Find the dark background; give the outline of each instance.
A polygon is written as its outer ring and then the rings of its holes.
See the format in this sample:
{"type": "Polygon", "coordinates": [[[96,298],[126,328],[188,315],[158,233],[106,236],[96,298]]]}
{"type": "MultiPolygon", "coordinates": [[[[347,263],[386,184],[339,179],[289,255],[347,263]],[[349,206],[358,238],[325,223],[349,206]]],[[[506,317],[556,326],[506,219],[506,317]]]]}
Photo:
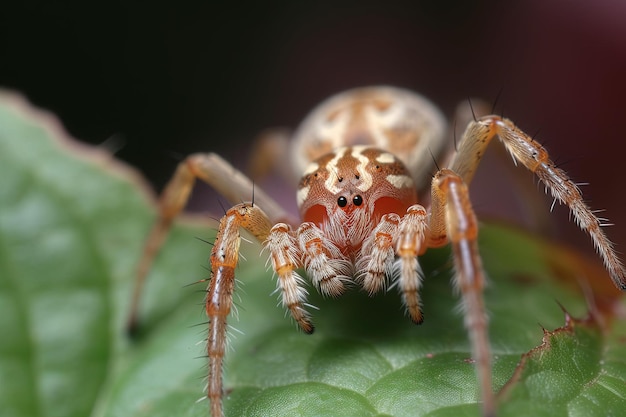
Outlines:
{"type": "MultiPolygon", "coordinates": [[[[623,253],[626,242],[626,198],[624,192],[626,89],[626,1],[532,0],[521,1],[453,0],[329,2],[299,1],[265,2],[209,2],[202,6],[185,4],[106,2],[33,1],[7,7],[0,17],[0,85],[23,92],[32,102],[56,113],[73,136],[88,142],[116,148],[117,155],[142,170],[159,190],[183,155],[199,151],[217,151],[231,161],[243,162],[250,143],[264,128],[278,126],[295,127],[311,108],[326,96],[350,87],[373,84],[391,84],[414,89],[433,99],[450,117],[457,102],[472,96],[492,101],[500,94],[497,109],[547,146],[556,160],[578,181],[592,184],[582,188],[593,208],[607,208],[606,216],[618,225],[607,230],[623,253]]],[[[477,211],[511,219],[522,197],[511,187],[499,160],[492,157],[480,171],[472,187],[477,211]]],[[[567,209],[557,209],[551,217],[558,226],[549,232],[592,253],[589,239],[568,222],[567,209]]],[[[539,199],[548,212],[550,198],[539,199]]]]}

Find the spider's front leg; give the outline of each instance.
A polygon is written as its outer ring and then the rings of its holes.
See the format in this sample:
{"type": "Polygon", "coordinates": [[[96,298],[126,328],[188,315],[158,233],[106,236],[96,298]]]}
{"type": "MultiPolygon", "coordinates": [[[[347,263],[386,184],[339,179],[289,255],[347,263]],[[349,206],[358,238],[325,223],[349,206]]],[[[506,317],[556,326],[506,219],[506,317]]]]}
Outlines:
{"type": "Polygon", "coordinates": [[[282,223],[278,223],[272,228],[268,237],[265,243],[265,247],[269,250],[272,267],[278,278],[277,285],[281,295],[281,301],[283,305],[290,313],[298,325],[305,333],[309,334],[313,333],[314,329],[310,319],[310,315],[304,307],[308,293],[304,287],[305,283],[303,278],[299,275],[296,269],[302,266],[302,252],[298,244],[298,240],[295,234],[289,225],[282,223]]]}
{"type": "Polygon", "coordinates": [[[158,252],[164,242],[171,227],[173,219],[181,212],[187,203],[196,179],[200,180],[208,184],[232,204],[236,204],[253,196],[255,204],[264,208],[271,215],[270,220],[274,223],[278,221],[293,221],[283,208],[261,190],[255,189],[251,181],[243,174],[234,168],[218,155],[213,153],[205,154],[198,153],[189,156],[179,164],[173,176],[166,186],[159,199],[159,208],[158,217],[154,224],[146,241],[142,255],[138,265],[130,311],[127,323],[127,329],[130,334],[134,333],[138,326],[138,307],[145,279],[158,252]]]}
{"type": "Polygon", "coordinates": [[[402,217],[395,213],[383,215],[371,234],[365,239],[361,253],[356,265],[356,276],[363,288],[370,296],[385,288],[387,278],[391,277],[401,293],[402,299],[408,315],[414,323],[419,324],[423,323],[423,314],[421,310],[421,301],[419,295],[423,274],[417,258],[426,250],[428,216],[426,210],[421,205],[415,204],[408,208],[406,214],[402,217]]]}
{"type": "Polygon", "coordinates": [[[304,287],[306,281],[297,273],[296,268],[304,267],[313,285],[325,296],[338,296],[342,294],[352,272],[351,264],[336,245],[325,235],[322,229],[310,222],[304,222],[294,232],[288,224],[279,223],[274,226],[265,242],[265,246],[269,251],[273,270],[278,277],[278,291],[280,291],[282,304],[290,313],[300,328],[307,334],[313,333],[314,327],[310,319],[310,315],[306,309],[308,293],[304,287]]]}
{"type": "MultiPolygon", "coordinates": [[[[128,324],[128,330],[132,332],[137,328],[137,309],[143,283],[153,261],[164,241],[174,219],[186,205],[196,179],[204,181],[235,205],[225,213],[220,222],[216,239],[210,256],[211,270],[211,277],[206,299],[206,311],[210,323],[207,341],[207,354],[209,358],[209,374],[207,392],[213,417],[222,416],[222,368],[226,344],[227,318],[231,310],[235,279],[235,268],[239,258],[240,228],[248,229],[260,242],[270,239],[272,223],[291,219],[284,209],[262,191],[254,188],[250,180],[216,154],[193,154],[180,163],[174,175],[167,185],[159,200],[159,215],[146,242],[138,268],[128,324]],[[255,203],[235,203],[251,196],[255,203]],[[259,208],[261,206],[268,210],[269,216],[259,208]]],[[[298,321],[296,311],[298,304],[295,304],[292,313],[298,321]]],[[[296,280],[296,288],[300,284],[296,280]]]]}
{"type": "Polygon", "coordinates": [[[227,318],[230,313],[235,282],[235,269],[239,260],[240,231],[242,227],[248,230],[260,241],[266,240],[270,232],[271,224],[266,214],[258,207],[249,203],[241,203],[229,209],[220,221],[218,232],[210,257],[211,273],[210,282],[205,302],[207,315],[209,320],[209,332],[207,340],[207,353],[209,360],[209,371],[207,391],[207,396],[210,401],[211,413],[213,417],[223,417],[222,404],[222,397],[223,393],[222,380],[223,361],[226,348],[227,318]]]}
{"type": "Polygon", "coordinates": [[[485,310],[483,295],[485,279],[477,244],[478,230],[478,223],[470,201],[468,189],[462,178],[451,170],[442,169],[433,177],[431,192],[431,214],[429,228],[430,235],[428,242],[429,247],[437,247],[449,241],[453,250],[455,273],[454,284],[461,292],[465,325],[469,333],[473,358],[477,366],[477,373],[482,400],[483,416],[488,417],[495,416],[495,399],[492,387],[491,362],[491,353],[488,335],[488,320],[485,310]]]}
{"type": "Polygon", "coordinates": [[[393,213],[384,215],[369,237],[364,242],[362,251],[364,255],[357,264],[359,279],[365,290],[372,294],[384,287],[385,275],[391,276],[396,280],[403,298],[403,302],[412,321],[419,325],[423,320],[419,292],[423,275],[417,257],[431,247],[440,247],[450,242],[453,248],[456,274],[454,282],[461,292],[466,325],[471,341],[472,355],[477,365],[477,373],[481,392],[483,413],[485,417],[495,416],[495,398],[492,390],[491,355],[488,334],[488,322],[482,294],[485,283],[484,273],[477,246],[478,224],[470,202],[468,190],[461,177],[450,170],[441,170],[435,176],[432,182],[431,212],[429,216],[426,210],[418,204],[410,206],[403,217],[393,213]]]}

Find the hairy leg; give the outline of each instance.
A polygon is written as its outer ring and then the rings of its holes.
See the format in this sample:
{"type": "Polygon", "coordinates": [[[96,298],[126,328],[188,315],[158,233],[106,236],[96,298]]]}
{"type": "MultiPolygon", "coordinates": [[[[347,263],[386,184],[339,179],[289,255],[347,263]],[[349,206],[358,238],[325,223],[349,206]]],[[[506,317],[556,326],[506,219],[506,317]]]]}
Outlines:
{"type": "Polygon", "coordinates": [[[272,228],[264,246],[270,251],[270,259],[273,269],[278,277],[277,288],[281,295],[281,301],[284,307],[288,309],[291,315],[302,330],[306,333],[313,333],[314,327],[311,322],[310,315],[305,309],[308,292],[305,288],[305,284],[304,280],[298,273],[296,269],[302,266],[301,259],[302,253],[299,247],[295,234],[287,224],[279,223],[272,228]]]}
{"type": "Polygon", "coordinates": [[[200,179],[211,186],[232,204],[253,198],[254,204],[264,208],[270,215],[270,220],[274,223],[281,221],[294,222],[281,206],[259,189],[254,187],[252,181],[217,155],[211,154],[192,154],[179,164],[173,176],[166,186],[160,197],[158,217],[153,226],[146,240],[141,258],[138,265],[130,311],[127,323],[127,328],[130,333],[134,332],[138,325],[138,307],[144,283],[155,258],[166,239],[172,224],[173,219],[182,211],[187,203],[196,179],[200,179]]]}
{"type": "Polygon", "coordinates": [[[531,137],[522,131],[509,120],[498,116],[491,115],[480,118],[476,121],[469,124],[459,145],[458,150],[451,163],[451,170],[458,174],[466,184],[469,184],[491,139],[497,135],[516,162],[520,162],[543,182],[554,198],[569,207],[575,221],[583,231],[589,234],[611,277],[617,287],[626,290],[626,270],[617,255],[611,242],[601,228],[605,225],[584,202],[580,189],[569,177],[566,172],[559,168],[549,157],[547,150],[531,137]]]}
{"type": "Polygon", "coordinates": [[[395,250],[397,255],[400,268],[398,280],[399,289],[402,295],[402,299],[410,318],[414,323],[419,324],[423,322],[423,315],[421,309],[421,304],[419,293],[421,286],[423,275],[421,268],[418,261],[418,256],[426,250],[424,243],[426,237],[427,231],[428,216],[426,210],[421,205],[413,205],[407,209],[407,212],[400,222],[398,233],[398,237],[395,250]]]}
{"type": "Polygon", "coordinates": [[[445,239],[450,242],[453,250],[455,270],[454,284],[461,292],[465,324],[469,334],[472,348],[472,355],[477,365],[477,373],[483,404],[483,416],[488,417],[495,416],[495,400],[492,388],[491,354],[488,333],[488,322],[483,299],[485,279],[477,244],[478,228],[477,220],[470,201],[468,189],[462,178],[451,170],[443,169],[436,174],[432,183],[432,192],[431,231],[435,232],[433,239],[435,246],[440,246],[445,239]]]}
{"type": "Polygon", "coordinates": [[[220,221],[218,232],[210,257],[211,269],[211,277],[205,302],[207,315],[209,319],[209,332],[207,340],[207,353],[209,360],[209,370],[207,391],[212,417],[223,417],[222,406],[222,397],[223,393],[222,378],[223,360],[226,348],[227,318],[231,311],[233,294],[235,283],[235,270],[239,257],[240,235],[240,228],[244,228],[251,232],[259,241],[265,241],[270,233],[271,224],[267,215],[255,205],[243,203],[230,208],[220,221]]]}

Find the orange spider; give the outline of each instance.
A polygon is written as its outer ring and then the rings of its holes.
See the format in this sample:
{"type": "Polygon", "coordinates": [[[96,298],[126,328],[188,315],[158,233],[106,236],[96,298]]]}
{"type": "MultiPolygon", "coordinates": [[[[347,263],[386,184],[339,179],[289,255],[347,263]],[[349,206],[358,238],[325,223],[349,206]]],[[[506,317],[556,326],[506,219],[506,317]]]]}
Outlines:
{"type": "Polygon", "coordinates": [[[468,186],[491,139],[497,136],[515,160],[537,175],[557,200],[568,205],[577,224],[589,235],[616,286],[626,290],[626,271],[602,229],[603,223],[586,205],[576,184],[550,160],[546,149],[506,119],[492,114],[469,122],[456,150],[449,152],[446,120],[435,106],[416,93],[392,87],[368,87],[343,92],[322,103],[306,118],[290,142],[292,159],[301,178],[298,186],[297,199],[302,222],[294,221],[282,207],[216,154],[193,154],[181,163],[160,198],[160,215],[149,237],[139,267],[129,328],[136,326],[136,308],[145,276],[175,217],[184,208],[196,178],[205,181],[234,204],[221,219],[210,259],[211,275],[206,302],[206,312],[210,321],[207,348],[209,371],[207,393],[212,417],[222,416],[222,370],[226,344],[227,318],[231,310],[242,227],[254,235],[267,249],[284,306],[304,332],[312,333],[314,329],[309,312],[304,278],[296,271],[302,267],[313,285],[324,295],[339,297],[350,284],[357,284],[370,294],[383,290],[390,282],[398,287],[410,319],[419,325],[423,319],[419,294],[423,278],[417,258],[429,248],[452,244],[455,272],[454,285],[460,289],[466,326],[470,337],[473,358],[476,362],[484,416],[496,416],[496,405],[491,386],[491,357],[483,295],[485,279],[477,244],[478,225],[469,197],[468,186]],[[426,190],[433,155],[442,158],[447,168],[438,170],[430,182],[430,198],[427,206],[420,205],[419,192],[426,190]],[[235,203],[254,194],[254,203],[235,203]]]}

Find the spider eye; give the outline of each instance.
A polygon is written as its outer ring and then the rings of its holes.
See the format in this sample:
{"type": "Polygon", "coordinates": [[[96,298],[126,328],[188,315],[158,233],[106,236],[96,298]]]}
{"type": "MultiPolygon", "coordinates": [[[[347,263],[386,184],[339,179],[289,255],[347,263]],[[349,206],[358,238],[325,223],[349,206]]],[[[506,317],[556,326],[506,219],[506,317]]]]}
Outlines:
{"type": "Polygon", "coordinates": [[[338,198],[337,203],[339,206],[340,207],[344,207],[346,206],[348,201],[347,201],[346,197],[342,196],[338,198]]]}
{"type": "Polygon", "coordinates": [[[358,195],[357,195],[353,197],[353,203],[355,206],[359,206],[363,203],[363,199],[362,196],[358,195]]]}

